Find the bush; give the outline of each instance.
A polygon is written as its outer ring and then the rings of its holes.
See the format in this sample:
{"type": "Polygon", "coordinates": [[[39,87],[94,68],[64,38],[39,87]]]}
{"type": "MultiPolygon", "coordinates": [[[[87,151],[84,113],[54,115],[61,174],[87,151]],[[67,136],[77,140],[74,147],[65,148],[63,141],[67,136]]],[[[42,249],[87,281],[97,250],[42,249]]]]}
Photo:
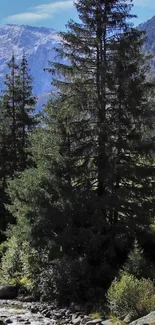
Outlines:
{"type": "Polygon", "coordinates": [[[148,268],[148,261],[145,259],[143,250],[140,247],[137,241],[138,240],[135,240],[133,248],[129,254],[126,263],[124,264],[123,271],[124,271],[135,276],[140,279],[140,278],[145,277],[150,277],[150,268],[148,268]]]}
{"type": "Polygon", "coordinates": [[[112,283],[108,291],[107,296],[108,301],[111,312],[116,316],[121,318],[125,316],[129,313],[133,315],[133,319],[137,317],[140,317],[150,312],[151,311],[155,310],[155,289],[152,281],[142,278],[143,279],[138,279],[133,275],[126,273],[122,273],[120,280],[115,279],[112,283]]]}
{"type": "Polygon", "coordinates": [[[25,241],[25,242],[21,243],[17,237],[13,235],[7,242],[7,248],[4,252],[1,259],[0,272],[0,278],[1,284],[15,284],[29,292],[33,291],[34,282],[35,276],[36,256],[36,251],[32,248],[31,247],[29,243],[25,241]]]}

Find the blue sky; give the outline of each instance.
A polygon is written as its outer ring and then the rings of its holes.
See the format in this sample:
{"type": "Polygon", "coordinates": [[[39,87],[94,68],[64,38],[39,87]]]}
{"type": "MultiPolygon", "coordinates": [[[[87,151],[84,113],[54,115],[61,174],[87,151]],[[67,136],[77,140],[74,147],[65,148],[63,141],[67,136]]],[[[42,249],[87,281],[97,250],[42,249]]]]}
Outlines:
{"type": "MultiPolygon", "coordinates": [[[[49,27],[53,28],[57,30],[65,30],[65,25],[70,18],[77,21],[77,14],[75,9],[73,5],[73,0],[0,0],[0,24],[23,24],[35,26],[42,26],[49,27]]],[[[134,6],[133,12],[139,16],[135,24],[138,24],[151,18],[155,13],[155,0],[133,0],[134,6]]]]}

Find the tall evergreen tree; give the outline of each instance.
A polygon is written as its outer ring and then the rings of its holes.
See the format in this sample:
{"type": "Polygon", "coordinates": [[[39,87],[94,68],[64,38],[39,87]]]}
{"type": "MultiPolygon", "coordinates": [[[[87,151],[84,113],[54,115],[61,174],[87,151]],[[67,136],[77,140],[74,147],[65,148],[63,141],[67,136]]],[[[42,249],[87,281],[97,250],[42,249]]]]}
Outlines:
{"type": "MultiPolygon", "coordinates": [[[[18,218],[23,216],[30,219],[32,240],[38,250],[45,249],[49,265],[53,258],[62,258],[63,263],[66,256],[70,262],[68,268],[70,282],[77,283],[75,298],[83,296],[87,299],[92,299],[92,291],[94,296],[102,295],[124,258],[135,237],[142,241],[151,233],[150,225],[154,217],[154,174],[155,168],[152,163],[154,155],[154,139],[150,136],[154,126],[155,115],[152,100],[154,93],[154,86],[146,80],[146,73],[147,67],[141,49],[143,41],[143,34],[132,27],[127,21],[133,17],[130,12],[132,6],[130,1],[110,0],[80,0],[75,3],[82,23],[70,22],[68,26],[69,31],[61,34],[63,47],[58,49],[58,54],[68,59],[69,65],[56,63],[48,70],[56,75],[54,83],[59,89],[59,97],[55,102],[51,101],[48,108],[45,112],[44,127],[37,131],[37,135],[33,144],[34,158],[36,162],[36,168],[29,170],[9,186],[13,204],[10,208],[18,218]],[[87,284],[83,285],[82,276],[75,272],[74,265],[81,270],[84,279],[87,279],[87,284]],[[53,244],[58,248],[63,248],[53,252],[53,244]]],[[[57,281],[57,292],[62,293],[64,289],[57,281]]],[[[65,290],[71,292],[71,286],[65,284],[65,290]]],[[[61,273],[59,266],[57,271],[61,278],[61,273]]]]}
{"type": "MultiPolygon", "coordinates": [[[[153,195],[154,191],[154,168],[151,163],[154,153],[154,144],[150,132],[154,127],[154,112],[152,99],[154,95],[154,86],[146,80],[146,74],[147,68],[144,57],[140,50],[144,41],[143,33],[133,28],[127,21],[134,16],[129,13],[132,6],[131,1],[88,1],[79,0],[75,4],[81,20],[80,24],[71,21],[68,25],[69,31],[61,34],[63,41],[63,48],[58,50],[58,54],[68,59],[71,65],[65,66],[56,62],[50,71],[54,73],[63,75],[63,79],[55,80],[55,84],[70,102],[72,96],[72,103],[77,104],[81,113],[86,110],[89,118],[89,128],[84,136],[82,149],[87,142],[87,155],[83,150],[82,158],[89,167],[89,174],[93,198],[96,202],[94,212],[98,217],[99,228],[97,232],[109,239],[102,246],[107,248],[106,257],[110,258],[109,249],[117,237],[126,240],[126,231],[133,239],[136,231],[142,239],[143,233],[148,227],[154,215],[153,195]],[[92,139],[92,130],[96,132],[92,139]]],[[[81,160],[81,153],[76,157],[81,160]]],[[[99,252],[96,256],[100,256],[100,247],[99,252]]]]}
{"type": "Polygon", "coordinates": [[[19,154],[21,162],[19,163],[21,164],[20,169],[23,170],[28,164],[27,160],[28,154],[28,152],[26,151],[30,144],[29,141],[29,136],[32,132],[33,131],[36,124],[36,118],[34,114],[36,99],[33,95],[32,78],[30,74],[29,73],[30,69],[28,67],[28,63],[26,58],[24,54],[19,68],[19,73],[17,81],[17,88],[20,95],[18,99],[19,113],[18,117],[19,123],[18,121],[19,135],[19,154]]]}
{"type": "Polygon", "coordinates": [[[10,164],[10,176],[14,175],[13,174],[13,171],[17,170],[17,106],[18,98],[19,94],[17,89],[16,84],[18,76],[19,68],[15,61],[15,57],[14,54],[13,54],[8,64],[9,72],[6,76],[5,84],[6,88],[4,91],[4,94],[2,98],[3,121],[3,124],[8,125],[9,125],[10,131],[9,137],[8,139],[8,143],[9,161],[5,162],[10,164]]]}
{"type": "Polygon", "coordinates": [[[10,219],[11,223],[12,218],[4,206],[4,204],[8,203],[8,198],[6,192],[8,178],[14,178],[15,173],[24,170],[29,164],[28,158],[29,136],[33,129],[36,123],[36,119],[34,115],[35,104],[36,100],[32,93],[32,80],[30,75],[29,77],[28,64],[24,55],[20,66],[17,65],[14,54],[13,54],[8,64],[9,71],[4,82],[6,87],[1,98],[0,113],[1,122],[0,139],[0,151],[1,159],[0,168],[1,172],[0,176],[1,192],[1,230],[5,230],[7,224],[10,219]]]}

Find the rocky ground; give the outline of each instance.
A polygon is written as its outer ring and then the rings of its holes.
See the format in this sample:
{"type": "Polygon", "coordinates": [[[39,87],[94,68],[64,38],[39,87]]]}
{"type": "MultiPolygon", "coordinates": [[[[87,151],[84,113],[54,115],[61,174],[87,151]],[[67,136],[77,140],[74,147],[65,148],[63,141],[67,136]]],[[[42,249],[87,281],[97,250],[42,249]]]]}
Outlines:
{"type": "Polygon", "coordinates": [[[16,300],[0,300],[0,325],[4,325],[9,324],[15,325],[19,324],[24,325],[98,325],[102,323],[102,319],[97,319],[93,320],[90,316],[85,315],[85,313],[78,310],[78,306],[68,309],[69,308],[59,309],[52,305],[45,304],[39,303],[33,303],[27,302],[27,303],[16,300]]]}
{"type": "Polygon", "coordinates": [[[111,320],[97,319],[92,319],[91,315],[86,315],[85,311],[81,311],[81,309],[77,306],[72,306],[69,308],[58,308],[53,304],[48,304],[29,302],[22,302],[18,300],[0,300],[0,325],[5,325],[9,324],[16,325],[115,325],[149,325],[155,325],[155,311],[154,311],[147,315],[132,322],[126,320],[122,322],[116,321],[114,324],[111,320]]]}

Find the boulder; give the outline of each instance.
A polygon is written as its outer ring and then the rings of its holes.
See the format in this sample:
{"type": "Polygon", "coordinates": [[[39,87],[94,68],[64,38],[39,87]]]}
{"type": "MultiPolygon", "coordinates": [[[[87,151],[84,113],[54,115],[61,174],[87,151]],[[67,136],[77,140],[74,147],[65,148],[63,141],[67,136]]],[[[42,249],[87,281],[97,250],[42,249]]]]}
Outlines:
{"type": "Polygon", "coordinates": [[[18,290],[17,286],[9,285],[5,285],[7,286],[0,286],[0,299],[14,299],[16,298],[18,294],[18,290]]]}
{"type": "Polygon", "coordinates": [[[92,320],[93,319],[89,316],[84,316],[82,320],[81,319],[81,324],[85,325],[86,323],[92,320]]]}
{"type": "Polygon", "coordinates": [[[112,321],[108,319],[103,321],[100,323],[103,325],[114,325],[114,323],[110,322],[112,321]]]}
{"type": "Polygon", "coordinates": [[[131,323],[134,318],[134,314],[131,312],[132,313],[128,313],[123,320],[123,322],[127,323],[127,324],[131,323]]]}
{"type": "Polygon", "coordinates": [[[101,324],[102,323],[102,319],[94,319],[92,320],[91,320],[87,322],[86,321],[86,325],[92,325],[101,324]]]}
{"type": "Polygon", "coordinates": [[[5,325],[5,322],[4,324],[3,320],[0,319],[0,325],[5,325]]]}
{"type": "Polygon", "coordinates": [[[155,323],[155,311],[154,311],[152,312],[151,312],[147,315],[140,318],[136,320],[131,322],[130,325],[148,325],[146,324],[151,325],[153,323],[155,323]]]}
{"type": "Polygon", "coordinates": [[[81,317],[73,314],[72,317],[72,324],[76,325],[80,325],[81,321],[81,317]]]}

